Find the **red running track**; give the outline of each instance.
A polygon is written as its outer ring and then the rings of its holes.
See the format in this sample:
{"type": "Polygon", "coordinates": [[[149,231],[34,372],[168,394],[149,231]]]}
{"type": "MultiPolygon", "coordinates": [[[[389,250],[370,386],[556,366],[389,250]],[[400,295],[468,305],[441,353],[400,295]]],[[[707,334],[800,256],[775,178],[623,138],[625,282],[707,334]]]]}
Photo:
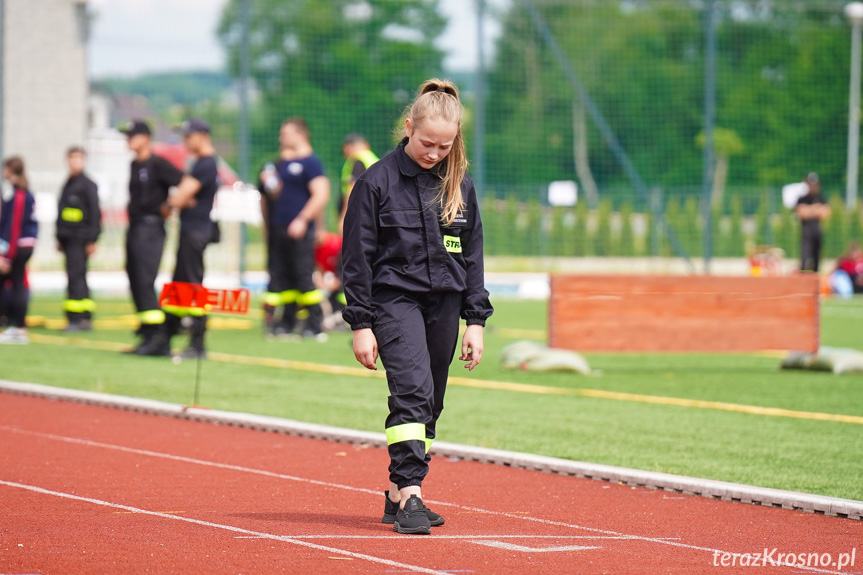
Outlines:
{"type": "Polygon", "coordinates": [[[430,536],[400,536],[380,522],[388,461],[385,450],[23,396],[0,394],[0,574],[66,573],[154,573],[211,574],[290,573],[315,574],[474,573],[478,574],[599,573],[863,573],[863,522],[689,496],[485,464],[436,458],[423,490],[428,504],[447,518],[430,536]],[[809,566],[772,565],[782,553],[806,553],[809,566]],[[811,553],[829,565],[813,567],[811,553]]]}

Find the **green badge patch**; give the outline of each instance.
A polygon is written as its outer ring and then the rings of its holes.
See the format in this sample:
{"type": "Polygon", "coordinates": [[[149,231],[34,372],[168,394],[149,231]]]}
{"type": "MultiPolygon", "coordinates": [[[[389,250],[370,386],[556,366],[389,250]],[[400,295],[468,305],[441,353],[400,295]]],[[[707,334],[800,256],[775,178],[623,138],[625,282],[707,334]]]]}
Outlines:
{"type": "Polygon", "coordinates": [[[446,250],[451,253],[461,253],[462,251],[461,243],[459,237],[445,235],[443,238],[443,242],[446,250]]]}

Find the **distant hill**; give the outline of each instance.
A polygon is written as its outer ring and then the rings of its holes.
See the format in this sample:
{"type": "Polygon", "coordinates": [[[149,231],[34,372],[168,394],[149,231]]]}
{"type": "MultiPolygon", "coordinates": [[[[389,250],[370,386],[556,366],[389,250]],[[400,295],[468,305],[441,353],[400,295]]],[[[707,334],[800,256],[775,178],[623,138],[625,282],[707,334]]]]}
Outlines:
{"type": "Polygon", "coordinates": [[[112,93],[136,94],[146,97],[154,111],[163,112],[176,105],[192,106],[211,101],[220,101],[226,92],[232,88],[233,81],[229,75],[221,72],[205,71],[191,71],[189,72],[176,72],[147,74],[131,78],[115,78],[109,77],[95,80],[94,85],[112,93]]]}

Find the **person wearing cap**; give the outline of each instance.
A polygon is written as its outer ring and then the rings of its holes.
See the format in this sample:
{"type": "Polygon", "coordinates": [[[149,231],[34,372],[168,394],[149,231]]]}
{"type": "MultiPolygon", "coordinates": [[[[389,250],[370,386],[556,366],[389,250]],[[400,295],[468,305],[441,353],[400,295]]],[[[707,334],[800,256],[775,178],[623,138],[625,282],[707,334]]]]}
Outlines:
{"type": "Polygon", "coordinates": [[[269,301],[269,305],[282,304],[284,308],[281,320],[272,330],[277,334],[290,334],[296,327],[296,318],[304,319],[305,323],[301,331],[302,335],[322,340],[326,337],[322,330],[323,311],[320,305],[324,298],[323,292],[314,284],[316,226],[329,199],[329,183],[320,160],[311,146],[308,126],[303,118],[293,117],[285,121],[279,130],[280,155],[273,174],[262,173],[260,179],[271,182],[264,186],[265,192],[273,198],[272,227],[274,249],[269,292],[278,295],[278,300],[269,301]]]}
{"type": "Polygon", "coordinates": [[[818,272],[819,268],[822,237],[821,221],[830,217],[831,209],[824,199],[820,192],[820,180],[815,172],[808,174],[804,182],[809,188],[808,193],[799,198],[795,210],[797,216],[801,223],[801,250],[800,255],[801,259],[800,270],[804,272],[818,272]]]}
{"type": "Polygon", "coordinates": [[[167,203],[170,189],[174,186],[187,191],[196,185],[195,181],[165,159],[154,154],[152,150],[150,126],[142,120],[130,120],[122,130],[126,135],[129,149],[134,153],[130,174],[128,214],[129,226],[126,239],[126,269],[139,323],[138,333],[143,339],[129,352],[138,355],[169,355],[169,349],[155,341],[165,317],[159,305],[154,285],[159,269],[166,235],[164,220],[171,213],[167,203]]]}
{"type": "MultiPolygon", "coordinates": [[[[219,185],[218,162],[215,149],[211,141],[209,124],[199,119],[189,119],[180,128],[186,149],[196,157],[188,178],[190,185],[186,186],[181,185],[166,201],[170,209],[179,211],[180,229],[175,268],[171,281],[197,284],[202,284],[204,277],[204,251],[213,238],[215,225],[209,217],[219,185]]],[[[169,354],[171,338],[177,334],[185,317],[190,320],[190,341],[188,347],[179,354],[183,358],[206,358],[205,339],[207,316],[205,307],[184,307],[164,306],[165,320],[153,343],[157,351],[169,354]]]]}
{"type": "Polygon", "coordinates": [[[67,278],[67,298],[64,303],[64,309],[67,316],[68,324],[66,331],[85,331],[91,329],[92,313],[95,309],[95,303],[90,297],[90,291],[87,282],[87,271],[88,259],[96,251],[96,244],[101,232],[101,215],[97,185],[84,172],[87,154],[83,148],[75,146],[67,150],[67,161],[69,169],[69,176],[62,189],[58,204],[56,227],[57,248],[65,255],[67,278]]]}

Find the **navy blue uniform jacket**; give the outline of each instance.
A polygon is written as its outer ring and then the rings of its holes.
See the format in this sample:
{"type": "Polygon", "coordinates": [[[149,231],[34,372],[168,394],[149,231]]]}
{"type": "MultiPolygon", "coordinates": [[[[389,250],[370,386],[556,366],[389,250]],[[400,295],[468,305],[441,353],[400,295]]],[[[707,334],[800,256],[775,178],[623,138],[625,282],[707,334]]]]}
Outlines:
{"type": "Polygon", "coordinates": [[[0,255],[12,259],[19,248],[30,248],[35,247],[38,230],[38,224],[35,218],[35,198],[30,191],[16,188],[13,194],[3,200],[0,209],[0,255]]]}
{"type": "Polygon", "coordinates": [[[99,238],[101,231],[101,215],[97,185],[84,173],[70,177],[64,185],[58,204],[58,214],[56,224],[56,236],[58,240],[78,239],[90,243],[95,243],[99,238]]]}
{"type": "Polygon", "coordinates": [[[346,214],[342,252],[343,264],[343,281],[347,302],[343,317],[354,330],[372,327],[376,317],[373,295],[382,289],[395,290],[411,293],[462,292],[461,316],[468,325],[476,324],[483,325],[493,311],[484,283],[483,246],[482,226],[473,182],[467,175],[462,185],[464,207],[450,227],[443,227],[440,218],[440,205],[435,200],[441,180],[437,172],[424,170],[413,161],[404,150],[406,138],[391,152],[367,170],[357,181],[350,197],[346,214]]]}

